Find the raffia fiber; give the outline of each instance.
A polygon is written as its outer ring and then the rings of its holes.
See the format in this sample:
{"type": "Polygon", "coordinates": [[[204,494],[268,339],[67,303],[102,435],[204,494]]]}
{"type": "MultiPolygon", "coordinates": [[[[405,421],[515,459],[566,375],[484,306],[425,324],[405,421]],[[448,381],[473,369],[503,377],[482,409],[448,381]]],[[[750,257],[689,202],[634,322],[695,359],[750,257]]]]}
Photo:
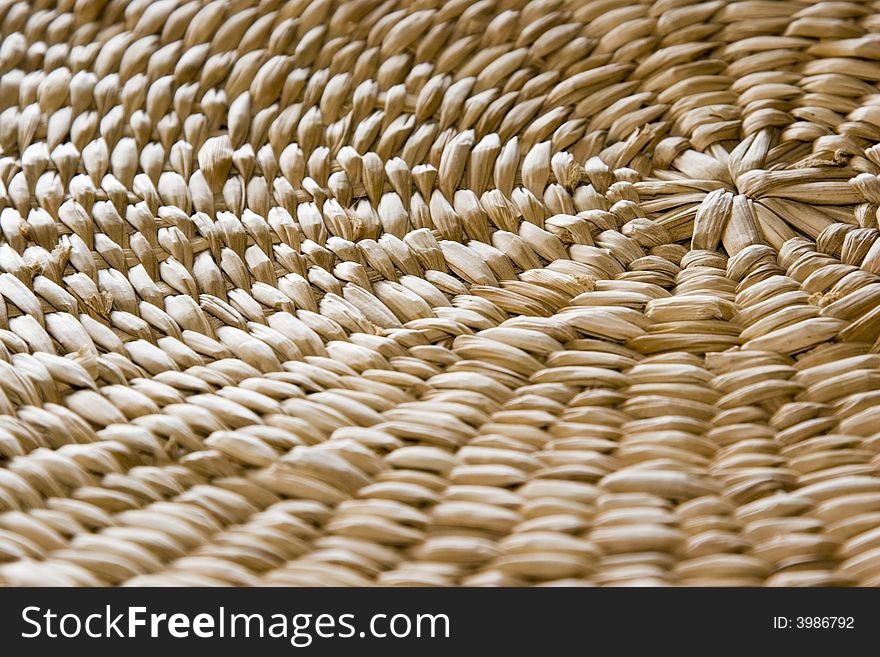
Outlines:
{"type": "Polygon", "coordinates": [[[625,0],[353,0],[172,0],[25,2],[0,1],[0,583],[18,585],[524,585],[532,584],[880,585],[880,229],[880,2],[625,0]]]}

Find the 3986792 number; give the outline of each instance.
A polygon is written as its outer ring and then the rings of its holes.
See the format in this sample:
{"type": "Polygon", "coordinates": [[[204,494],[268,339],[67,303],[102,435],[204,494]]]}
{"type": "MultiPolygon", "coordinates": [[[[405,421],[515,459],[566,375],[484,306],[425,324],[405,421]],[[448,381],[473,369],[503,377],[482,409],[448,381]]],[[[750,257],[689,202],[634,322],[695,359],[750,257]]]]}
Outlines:
{"type": "Polygon", "coordinates": [[[812,617],[808,616],[806,617],[797,617],[795,620],[795,627],[799,629],[854,629],[854,617],[812,617]]]}

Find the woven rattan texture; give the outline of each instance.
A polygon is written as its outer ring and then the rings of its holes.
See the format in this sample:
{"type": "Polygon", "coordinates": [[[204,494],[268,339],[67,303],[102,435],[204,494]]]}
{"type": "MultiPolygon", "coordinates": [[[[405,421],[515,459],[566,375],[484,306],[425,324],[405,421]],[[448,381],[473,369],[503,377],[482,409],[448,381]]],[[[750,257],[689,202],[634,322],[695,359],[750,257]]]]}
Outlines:
{"type": "Polygon", "coordinates": [[[880,201],[880,2],[624,0],[312,0],[65,0],[54,2],[1,0],[0,25],[0,583],[22,585],[526,585],[531,584],[880,585],[880,245],[877,212],[880,201]]]}

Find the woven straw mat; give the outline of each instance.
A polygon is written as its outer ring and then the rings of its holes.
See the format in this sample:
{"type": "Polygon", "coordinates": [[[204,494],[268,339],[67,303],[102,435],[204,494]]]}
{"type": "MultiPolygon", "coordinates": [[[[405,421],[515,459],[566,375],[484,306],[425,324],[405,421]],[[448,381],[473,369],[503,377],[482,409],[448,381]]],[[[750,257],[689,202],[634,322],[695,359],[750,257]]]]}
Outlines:
{"type": "Polygon", "coordinates": [[[8,585],[880,585],[880,91],[880,2],[625,0],[157,0],[0,0],[0,583],[8,585]]]}

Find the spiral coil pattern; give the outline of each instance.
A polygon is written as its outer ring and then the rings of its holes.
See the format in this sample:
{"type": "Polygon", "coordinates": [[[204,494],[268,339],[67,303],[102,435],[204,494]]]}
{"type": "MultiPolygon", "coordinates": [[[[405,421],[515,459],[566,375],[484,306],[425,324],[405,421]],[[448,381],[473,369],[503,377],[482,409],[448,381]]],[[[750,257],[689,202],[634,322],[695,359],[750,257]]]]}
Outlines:
{"type": "Polygon", "coordinates": [[[880,585],[880,147],[880,3],[871,1],[429,0],[0,0],[0,583],[15,585],[806,585],[880,585]]]}

